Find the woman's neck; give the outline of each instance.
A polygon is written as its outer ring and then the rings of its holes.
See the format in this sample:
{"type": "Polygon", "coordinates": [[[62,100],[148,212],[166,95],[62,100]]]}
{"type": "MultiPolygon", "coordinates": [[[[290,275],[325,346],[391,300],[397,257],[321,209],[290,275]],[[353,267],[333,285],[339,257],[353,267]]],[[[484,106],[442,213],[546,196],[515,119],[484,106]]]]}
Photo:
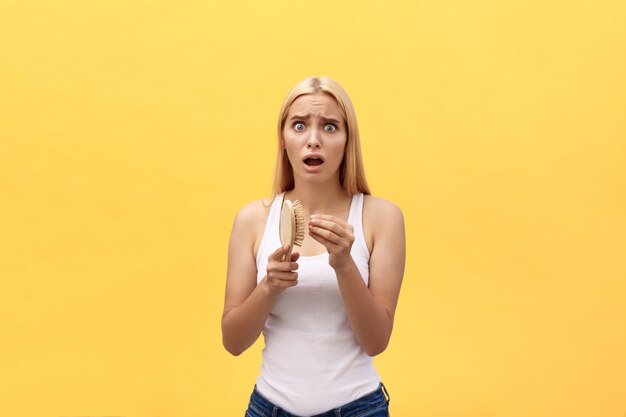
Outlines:
{"type": "Polygon", "coordinates": [[[349,197],[345,190],[339,182],[331,184],[327,183],[323,184],[303,183],[296,182],[294,189],[290,190],[285,193],[285,199],[294,200],[299,200],[303,207],[306,214],[322,214],[334,212],[341,209],[345,204],[345,202],[349,197]]]}

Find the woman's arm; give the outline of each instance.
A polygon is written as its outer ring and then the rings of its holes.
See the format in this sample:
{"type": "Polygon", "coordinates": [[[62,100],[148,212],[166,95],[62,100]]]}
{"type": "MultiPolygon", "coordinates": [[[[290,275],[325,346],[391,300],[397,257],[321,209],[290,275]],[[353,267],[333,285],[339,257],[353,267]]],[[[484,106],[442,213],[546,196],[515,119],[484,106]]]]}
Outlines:
{"type": "MultiPolygon", "coordinates": [[[[225,299],[221,325],[223,345],[231,354],[238,356],[254,343],[261,333],[268,316],[276,300],[277,295],[290,286],[297,285],[297,273],[291,271],[297,268],[297,264],[293,262],[280,262],[286,248],[280,248],[270,255],[268,263],[267,274],[257,285],[256,281],[257,271],[254,253],[254,245],[255,235],[259,228],[264,226],[265,211],[259,200],[245,206],[239,211],[235,219],[231,233],[228,254],[228,266],[225,299]]],[[[291,255],[294,262],[300,255],[296,252],[291,255]]]]}
{"type": "Polygon", "coordinates": [[[331,264],[335,270],[350,325],[358,342],[366,353],[370,356],[378,355],[386,349],[391,336],[394,317],[404,272],[405,262],[405,232],[403,214],[397,206],[383,199],[371,198],[368,213],[373,218],[367,223],[373,225],[373,245],[369,265],[369,286],[366,286],[356,265],[349,253],[354,238],[352,226],[338,219],[330,219],[325,216],[320,216],[327,221],[324,232],[319,230],[311,235],[326,245],[331,255],[336,255],[331,264]]]}

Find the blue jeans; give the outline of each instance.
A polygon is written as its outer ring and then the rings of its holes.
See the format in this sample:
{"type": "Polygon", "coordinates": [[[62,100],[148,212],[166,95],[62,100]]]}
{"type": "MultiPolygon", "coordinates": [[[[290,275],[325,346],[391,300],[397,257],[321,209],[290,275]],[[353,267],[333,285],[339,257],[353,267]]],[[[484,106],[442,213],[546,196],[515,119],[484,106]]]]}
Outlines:
{"type": "MultiPolygon", "coordinates": [[[[389,410],[388,406],[390,398],[385,386],[381,382],[378,389],[355,400],[339,407],[311,417],[389,417],[389,410]]],[[[255,385],[245,416],[246,417],[301,417],[292,414],[282,409],[269,401],[258,392],[255,385]]]]}

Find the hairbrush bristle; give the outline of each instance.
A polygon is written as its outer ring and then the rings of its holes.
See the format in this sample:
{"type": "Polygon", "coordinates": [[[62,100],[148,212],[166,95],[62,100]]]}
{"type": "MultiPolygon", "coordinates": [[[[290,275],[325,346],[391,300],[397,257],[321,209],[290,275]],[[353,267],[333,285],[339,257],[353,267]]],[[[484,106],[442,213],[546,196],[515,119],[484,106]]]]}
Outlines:
{"type": "Polygon", "coordinates": [[[295,232],[295,239],[294,244],[298,246],[302,246],[305,234],[304,230],[305,226],[304,211],[303,207],[298,200],[293,201],[293,206],[295,218],[295,225],[296,223],[295,232]]]}

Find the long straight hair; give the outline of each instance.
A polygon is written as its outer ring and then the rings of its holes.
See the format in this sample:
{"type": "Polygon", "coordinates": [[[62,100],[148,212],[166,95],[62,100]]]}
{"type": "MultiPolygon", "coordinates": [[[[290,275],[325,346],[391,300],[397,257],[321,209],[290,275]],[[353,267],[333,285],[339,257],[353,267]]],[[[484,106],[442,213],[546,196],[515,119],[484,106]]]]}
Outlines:
{"type": "Polygon", "coordinates": [[[347,139],[343,159],[340,165],[340,183],[349,196],[359,193],[371,194],[366,180],[361,151],[360,139],[355,110],[347,93],[339,83],[328,77],[310,77],[301,81],[293,87],[284,100],[279,114],[278,125],[278,148],[273,189],[272,202],[279,193],[293,189],[295,185],[293,170],[286,151],[282,148],[283,136],[283,130],[290,107],[299,96],[324,92],[334,97],[343,113],[344,121],[347,126],[347,139]]]}

